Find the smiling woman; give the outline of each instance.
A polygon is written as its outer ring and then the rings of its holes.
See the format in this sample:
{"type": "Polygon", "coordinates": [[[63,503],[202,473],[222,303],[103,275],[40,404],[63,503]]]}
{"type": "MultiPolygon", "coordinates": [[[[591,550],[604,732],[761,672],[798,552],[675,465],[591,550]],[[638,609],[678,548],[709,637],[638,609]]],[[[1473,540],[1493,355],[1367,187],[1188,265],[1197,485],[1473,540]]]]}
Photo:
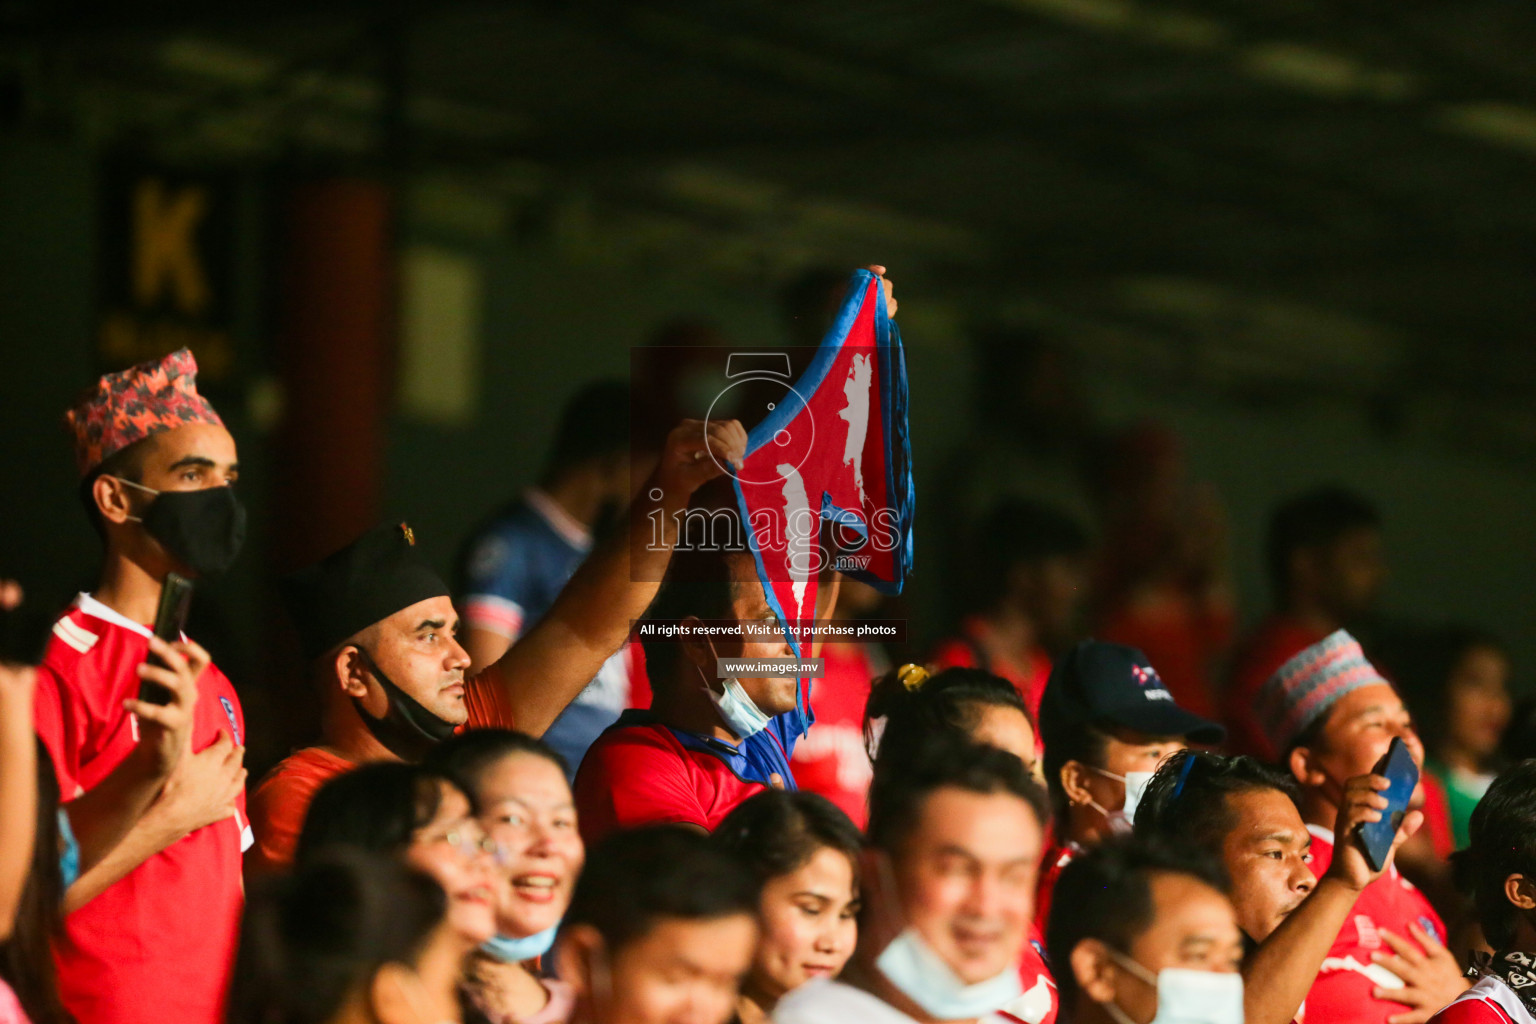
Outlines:
{"type": "Polygon", "coordinates": [[[474,797],[480,823],[497,846],[496,897],[496,935],[482,944],[471,959],[466,991],[489,1021],[523,1024],[556,1024],[569,1018],[575,997],[568,983],[538,976],[536,968],[553,943],[585,858],[564,760],[543,741],[510,730],[482,729],[467,731],[434,749],[428,763],[455,780],[474,797]]]}
{"type": "Polygon", "coordinates": [[[856,947],[859,900],[858,860],[862,846],[861,833],[849,818],[829,800],[812,793],[769,790],[749,798],[728,815],[713,834],[715,842],[741,859],[761,880],[760,919],[762,930],[751,971],[743,983],[735,1018],[742,1024],[755,1024],[767,1020],[781,996],[812,979],[837,977],[856,947]]]}

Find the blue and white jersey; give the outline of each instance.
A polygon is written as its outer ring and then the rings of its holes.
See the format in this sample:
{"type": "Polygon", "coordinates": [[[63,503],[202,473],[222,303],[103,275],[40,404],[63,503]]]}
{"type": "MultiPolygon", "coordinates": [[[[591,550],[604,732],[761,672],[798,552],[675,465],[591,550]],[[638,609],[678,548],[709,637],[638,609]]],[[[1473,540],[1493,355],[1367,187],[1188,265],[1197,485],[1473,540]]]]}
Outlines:
{"type": "MultiPolygon", "coordinates": [[[[519,501],[475,535],[467,547],[467,558],[462,568],[463,594],[460,605],[465,628],[482,629],[514,640],[544,615],[591,548],[591,534],[544,492],[531,488],[519,501]]],[[[613,724],[628,704],[630,689],[629,655],[627,646],[609,659],[597,675],[546,732],[544,739],[567,759],[573,776],[588,747],[604,729],[613,724]]]]}

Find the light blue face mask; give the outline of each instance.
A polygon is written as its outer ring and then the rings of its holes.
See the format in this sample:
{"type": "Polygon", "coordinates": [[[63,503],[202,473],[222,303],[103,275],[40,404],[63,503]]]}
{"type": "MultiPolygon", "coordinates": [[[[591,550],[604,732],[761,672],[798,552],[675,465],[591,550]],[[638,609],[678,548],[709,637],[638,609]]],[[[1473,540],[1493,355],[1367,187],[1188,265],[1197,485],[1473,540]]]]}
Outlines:
{"type": "Polygon", "coordinates": [[[708,688],[709,695],[717,710],[728,727],[742,740],[756,734],[768,726],[770,719],[753,701],[735,677],[723,680],[722,692],[718,693],[712,688],[708,688]]]}
{"type": "Polygon", "coordinates": [[[78,879],[80,872],[80,848],[69,822],[66,812],[61,808],[58,812],[59,829],[63,847],[60,856],[60,863],[64,889],[67,890],[78,879]]]}
{"type": "Polygon", "coordinates": [[[513,938],[497,935],[481,944],[480,950],[503,963],[518,963],[540,957],[547,953],[554,943],[559,927],[558,922],[555,926],[533,935],[520,938],[513,938]]]}
{"type": "Polygon", "coordinates": [[[996,976],[967,986],[922,938],[914,928],[908,927],[882,951],[876,961],[876,966],[888,981],[932,1017],[944,1021],[977,1020],[998,1011],[1024,994],[1017,966],[1011,964],[996,976]]]}
{"type": "MultiPolygon", "coordinates": [[[[767,727],[771,719],[753,701],[735,677],[723,679],[720,693],[711,685],[702,667],[697,666],[704,683],[704,689],[724,722],[740,740],[744,740],[767,727]]],[[[715,653],[711,644],[711,654],[715,653]]]]}

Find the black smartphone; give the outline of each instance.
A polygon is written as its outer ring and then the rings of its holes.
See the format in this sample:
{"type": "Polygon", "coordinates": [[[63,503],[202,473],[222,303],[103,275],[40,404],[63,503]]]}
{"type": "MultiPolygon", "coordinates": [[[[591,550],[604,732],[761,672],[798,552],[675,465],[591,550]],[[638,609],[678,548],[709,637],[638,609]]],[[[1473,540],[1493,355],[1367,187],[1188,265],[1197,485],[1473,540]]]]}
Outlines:
{"type": "Polygon", "coordinates": [[[1373,769],[1373,773],[1385,777],[1389,783],[1389,788],[1380,794],[1388,800],[1388,807],[1382,811],[1380,821],[1362,824],[1357,831],[1363,850],[1376,871],[1380,871],[1384,866],[1419,779],[1419,770],[1402,738],[1394,738],[1388,751],[1373,769]]]}
{"type": "MultiPolygon", "coordinates": [[[[162,590],[153,631],[155,636],[168,643],[180,641],[186,623],[194,586],[190,580],[173,572],[167,574],[162,590]]],[[[138,699],[147,703],[162,705],[170,703],[172,696],[170,691],[162,684],[148,680],[141,680],[138,699]]],[[[163,659],[151,652],[146,661],[167,668],[163,659]]]]}

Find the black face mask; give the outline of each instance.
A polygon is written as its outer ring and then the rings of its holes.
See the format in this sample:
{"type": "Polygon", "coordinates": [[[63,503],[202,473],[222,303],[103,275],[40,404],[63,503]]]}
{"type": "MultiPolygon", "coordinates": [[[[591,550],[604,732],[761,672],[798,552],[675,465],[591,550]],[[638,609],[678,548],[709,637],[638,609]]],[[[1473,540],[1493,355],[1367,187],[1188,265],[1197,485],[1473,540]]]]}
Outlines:
{"type": "Polygon", "coordinates": [[[360,654],[386,694],[388,708],[384,717],[376,718],[366,711],[359,698],[352,697],[356,709],[364,724],[379,742],[397,756],[407,761],[419,761],[434,747],[454,734],[456,725],[438,717],[395,684],[380,670],[371,654],[359,647],[360,654]]]}
{"type": "Polygon", "coordinates": [[[140,522],[147,533],[158,541],[170,555],[202,577],[216,576],[227,570],[239,553],[246,535],[247,513],[229,485],[189,491],[159,491],[119,478],[125,484],[156,496],[141,518],[129,517],[131,521],[140,522]]]}

